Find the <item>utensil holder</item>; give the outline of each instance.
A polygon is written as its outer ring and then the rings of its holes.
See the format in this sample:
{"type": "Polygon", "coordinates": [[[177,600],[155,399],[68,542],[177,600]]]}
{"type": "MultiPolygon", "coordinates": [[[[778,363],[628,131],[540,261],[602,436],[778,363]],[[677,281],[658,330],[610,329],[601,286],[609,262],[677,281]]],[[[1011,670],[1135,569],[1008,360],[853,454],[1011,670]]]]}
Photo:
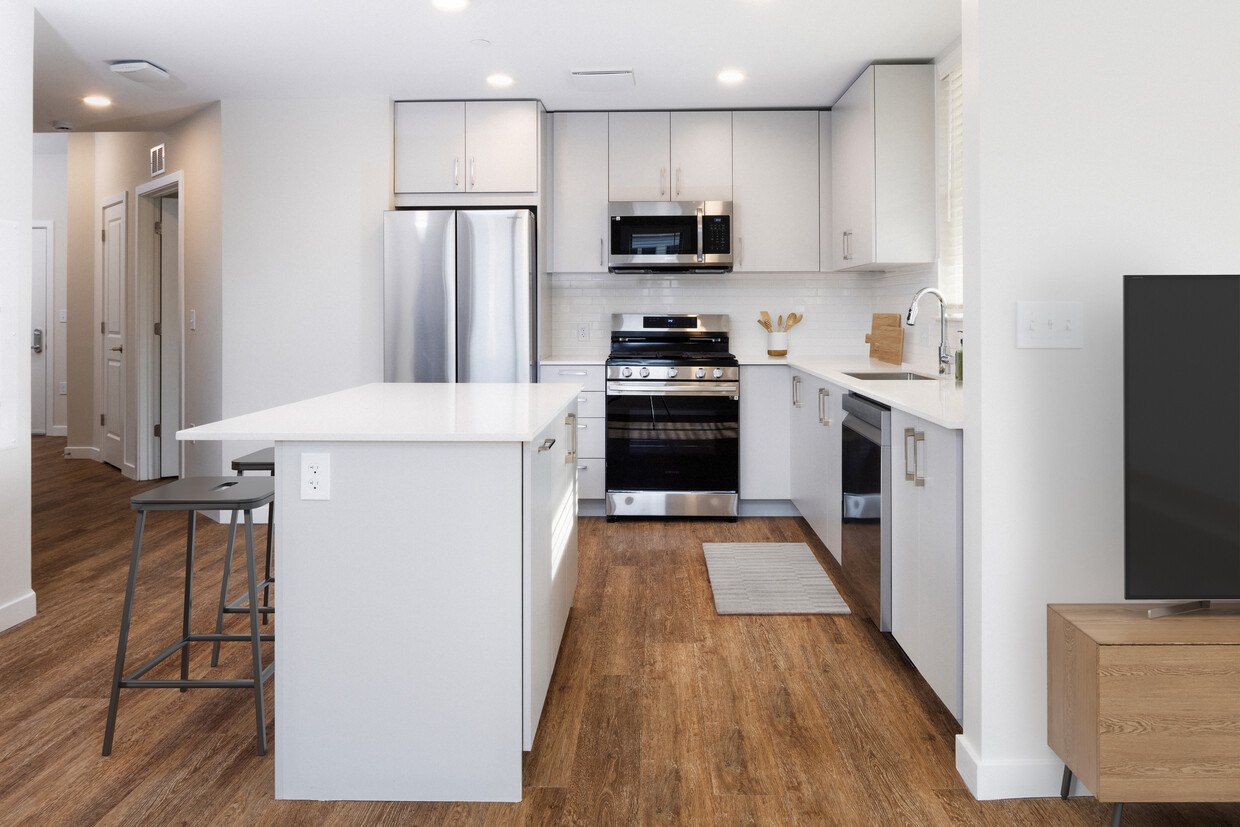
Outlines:
{"type": "Polygon", "coordinates": [[[787,354],[788,334],[787,330],[782,332],[768,332],[768,356],[784,356],[787,354]]]}

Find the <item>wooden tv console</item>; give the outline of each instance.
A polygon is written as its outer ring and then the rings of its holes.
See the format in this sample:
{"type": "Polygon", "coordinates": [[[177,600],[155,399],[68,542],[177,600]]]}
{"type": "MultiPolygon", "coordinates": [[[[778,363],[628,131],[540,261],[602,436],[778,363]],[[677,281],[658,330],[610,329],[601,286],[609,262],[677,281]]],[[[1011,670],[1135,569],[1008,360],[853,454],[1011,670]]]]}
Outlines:
{"type": "Polygon", "coordinates": [[[1048,744],[1066,764],[1063,793],[1066,797],[1071,771],[1100,801],[1117,803],[1111,823],[1118,825],[1124,802],[1207,802],[1240,800],[1240,604],[1215,604],[1208,610],[1150,620],[1145,612],[1155,604],[1051,604],[1047,608],[1048,744]]]}

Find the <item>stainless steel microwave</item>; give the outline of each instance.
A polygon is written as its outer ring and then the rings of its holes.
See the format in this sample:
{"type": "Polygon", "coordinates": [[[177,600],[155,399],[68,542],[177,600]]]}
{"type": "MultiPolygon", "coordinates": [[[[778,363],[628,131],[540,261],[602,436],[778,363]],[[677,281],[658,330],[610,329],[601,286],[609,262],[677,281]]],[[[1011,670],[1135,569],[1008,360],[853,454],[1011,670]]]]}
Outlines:
{"type": "Polygon", "coordinates": [[[704,201],[694,202],[650,201],[644,202],[610,202],[608,271],[619,273],[724,273],[733,270],[732,201],[704,201]]]}

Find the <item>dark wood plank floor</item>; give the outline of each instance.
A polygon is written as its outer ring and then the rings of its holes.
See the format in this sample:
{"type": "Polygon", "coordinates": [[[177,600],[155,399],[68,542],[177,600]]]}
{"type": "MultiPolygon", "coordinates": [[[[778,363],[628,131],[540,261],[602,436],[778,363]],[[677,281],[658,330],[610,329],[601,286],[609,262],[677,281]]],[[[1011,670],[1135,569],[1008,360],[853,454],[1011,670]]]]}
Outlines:
{"type": "MultiPolygon", "coordinates": [[[[801,519],[749,518],[736,523],[580,520],[580,583],[535,746],[524,761],[525,795],[521,804],[299,802],[273,801],[273,755],[256,756],[252,709],[245,691],[212,690],[123,692],[114,755],[99,756],[134,517],[127,499],[153,483],[133,483],[105,465],[61,458],[66,440],[46,437],[33,440],[33,575],[38,617],[0,635],[0,825],[119,825],[611,825],[1105,825],[1110,809],[1090,799],[975,802],[954,771],[955,722],[894,648],[860,616],[716,616],[701,548],[702,541],[807,541],[839,583],[838,567],[801,519]]],[[[179,624],[184,548],[184,515],[156,515],[150,519],[131,657],[155,653],[179,624]]],[[[1240,824],[1240,805],[1129,805],[1123,822],[1130,827],[1240,824]]],[[[197,626],[210,625],[222,557],[223,527],[200,521],[197,626]]],[[[245,653],[234,645],[219,668],[245,675],[245,653]]],[[[209,671],[206,646],[193,659],[193,674],[209,671]]],[[[273,710],[268,706],[268,736],[274,740],[273,710]]],[[[324,611],[348,611],[325,600],[324,611]]]]}

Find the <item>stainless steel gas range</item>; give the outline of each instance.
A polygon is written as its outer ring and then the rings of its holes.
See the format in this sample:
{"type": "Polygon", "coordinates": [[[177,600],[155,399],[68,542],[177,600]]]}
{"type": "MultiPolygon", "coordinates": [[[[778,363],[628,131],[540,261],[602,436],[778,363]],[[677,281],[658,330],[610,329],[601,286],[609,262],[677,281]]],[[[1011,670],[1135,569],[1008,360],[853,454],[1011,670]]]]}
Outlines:
{"type": "Polygon", "coordinates": [[[687,314],[665,315],[619,314],[612,315],[611,353],[606,362],[606,515],[610,521],[620,517],[709,517],[736,520],[739,495],[739,368],[737,359],[728,351],[730,326],[727,315],[687,314]]]}

